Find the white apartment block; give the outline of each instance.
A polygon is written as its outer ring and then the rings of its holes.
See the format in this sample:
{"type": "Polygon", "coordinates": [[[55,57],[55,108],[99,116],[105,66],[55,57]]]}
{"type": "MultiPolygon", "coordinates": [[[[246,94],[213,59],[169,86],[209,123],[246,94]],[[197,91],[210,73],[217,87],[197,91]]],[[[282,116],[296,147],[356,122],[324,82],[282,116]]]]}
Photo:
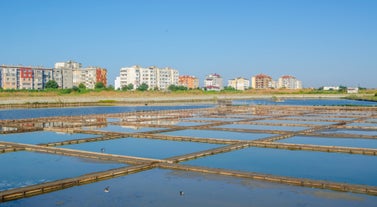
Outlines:
{"type": "Polygon", "coordinates": [[[235,88],[237,90],[245,90],[249,88],[250,86],[250,81],[248,79],[240,77],[234,79],[228,80],[228,86],[235,88]]]}
{"type": "Polygon", "coordinates": [[[153,66],[146,68],[141,67],[137,65],[129,67],[124,67],[120,69],[120,88],[133,83],[135,89],[144,83],[147,84],[149,89],[165,90],[171,85],[178,85],[179,72],[177,70],[170,68],[163,68],[161,69],[157,67],[153,66]]]}
{"type": "Polygon", "coordinates": [[[298,80],[294,77],[292,76],[286,75],[279,78],[277,84],[277,88],[295,89],[302,89],[302,82],[298,80]]]}

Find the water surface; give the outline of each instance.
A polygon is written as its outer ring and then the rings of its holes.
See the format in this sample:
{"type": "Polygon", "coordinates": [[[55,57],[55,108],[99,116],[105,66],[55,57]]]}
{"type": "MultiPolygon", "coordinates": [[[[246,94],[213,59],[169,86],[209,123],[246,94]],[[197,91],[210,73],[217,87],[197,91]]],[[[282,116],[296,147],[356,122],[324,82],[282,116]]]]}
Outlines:
{"type": "Polygon", "coordinates": [[[207,207],[227,207],[231,206],[242,207],[268,207],[272,206],[289,207],[331,207],[336,206],[349,207],[356,206],[371,207],[376,205],[377,201],[377,197],[358,194],[335,192],[330,191],[285,185],[221,176],[179,171],[154,169],[151,170],[86,185],[78,186],[50,193],[0,204],[1,207],[17,207],[21,206],[36,207],[51,207],[55,206],[66,207],[72,207],[81,206],[85,207],[100,206],[122,207],[127,206],[182,207],[204,206],[207,207]],[[110,192],[105,193],[104,188],[109,186],[110,192]],[[184,191],[184,195],[180,196],[180,191],[184,191]]]}
{"type": "Polygon", "coordinates": [[[246,148],[241,150],[215,155],[184,162],[186,164],[203,166],[217,168],[221,168],[263,173],[276,175],[323,180],[356,184],[370,185],[377,186],[377,156],[369,156],[354,154],[333,153],[304,151],[295,151],[264,148],[246,148]]]}

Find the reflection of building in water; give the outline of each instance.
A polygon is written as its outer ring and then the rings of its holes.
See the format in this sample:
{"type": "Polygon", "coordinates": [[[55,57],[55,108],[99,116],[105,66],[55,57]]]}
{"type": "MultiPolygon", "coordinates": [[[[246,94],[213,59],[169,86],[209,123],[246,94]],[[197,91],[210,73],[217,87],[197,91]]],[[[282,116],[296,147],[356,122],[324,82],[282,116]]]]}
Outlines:
{"type": "Polygon", "coordinates": [[[4,126],[6,127],[0,126],[0,131],[15,131],[18,129],[14,127],[8,127],[4,126]]]}
{"type": "Polygon", "coordinates": [[[135,130],[137,130],[143,127],[137,126],[123,125],[120,126],[123,128],[127,128],[135,130]]]}
{"type": "MultiPolygon", "coordinates": [[[[172,125],[176,124],[179,120],[178,118],[171,118],[171,116],[161,115],[132,115],[134,116],[129,116],[122,118],[121,117],[121,122],[125,123],[125,122],[129,122],[141,124],[146,124],[165,125],[172,125]]],[[[126,124],[124,125],[121,126],[129,126],[126,124]]]]}
{"type": "Polygon", "coordinates": [[[76,119],[64,121],[57,121],[37,122],[31,122],[21,123],[20,126],[22,128],[29,128],[33,127],[40,128],[48,128],[59,127],[64,128],[68,127],[83,126],[81,125],[88,126],[94,126],[94,128],[102,127],[107,126],[107,119],[105,118],[89,118],[91,119],[86,119],[80,120],[82,119],[76,119]]]}

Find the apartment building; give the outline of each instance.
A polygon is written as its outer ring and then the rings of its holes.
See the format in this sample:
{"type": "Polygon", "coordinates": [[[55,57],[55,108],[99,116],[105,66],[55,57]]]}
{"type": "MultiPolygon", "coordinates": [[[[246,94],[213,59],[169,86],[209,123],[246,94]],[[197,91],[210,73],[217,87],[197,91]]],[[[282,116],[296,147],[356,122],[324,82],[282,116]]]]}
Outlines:
{"type": "Polygon", "coordinates": [[[40,90],[45,88],[46,83],[50,80],[55,80],[60,88],[72,88],[73,86],[77,86],[81,83],[85,84],[87,88],[94,89],[96,82],[101,82],[105,85],[107,85],[107,70],[99,67],[95,67],[81,68],[81,63],[70,61],[65,62],[59,62],[55,63],[55,67],[51,68],[16,66],[0,65],[0,87],[7,89],[33,89],[40,90]]]}
{"type": "Polygon", "coordinates": [[[146,68],[136,65],[129,67],[124,67],[120,69],[120,74],[119,78],[120,84],[120,88],[121,88],[130,84],[133,84],[135,89],[144,83],[147,84],[149,89],[165,90],[171,85],[178,85],[178,81],[179,73],[177,70],[167,67],[162,69],[155,66],[151,66],[146,68]]]}
{"type": "Polygon", "coordinates": [[[43,89],[46,82],[52,78],[52,69],[39,67],[13,66],[2,65],[0,68],[0,86],[4,89],[43,89]]]}
{"type": "Polygon", "coordinates": [[[81,83],[85,85],[87,89],[94,89],[97,82],[102,82],[106,87],[107,83],[107,70],[103,68],[97,67],[89,67],[85,68],[73,69],[73,86],[74,86],[78,87],[81,83]]]}
{"type": "Polygon", "coordinates": [[[277,88],[295,89],[302,89],[302,82],[296,79],[296,77],[289,75],[284,75],[278,79],[277,88]]]}
{"type": "Polygon", "coordinates": [[[167,67],[159,69],[156,70],[157,74],[157,83],[156,83],[158,91],[159,90],[167,90],[170,85],[178,85],[179,77],[179,73],[177,70],[167,67]]]}
{"type": "Polygon", "coordinates": [[[4,89],[18,89],[18,81],[19,67],[15,66],[1,66],[2,79],[1,83],[2,81],[1,87],[4,89]]]}
{"type": "Polygon", "coordinates": [[[235,88],[237,90],[245,90],[249,88],[250,86],[250,81],[248,79],[240,77],[234,79],[228,80],[228,86],[235,88]]]}
{"type": "Polygon", "coordinates": [[[263,74],[259,74],[257,75],[252,77],[251,80],[251,85],[253,89],[265,89],[272,88],[274,87],[274,83],[271,77],[267,75],[263,74]]]}
{"type": "Polygon", "coordinates": [[[206,90],[210,90],[219,91],[223,89],[223,79],[219,74],[213,73],[215,74],[211,74],[207,75],[204,81],[204,86],[206,90]]]}
{"type": "Polygon", "coordinates": [[[57,83],[60,89],[61,88],[71,88],[74,86],[73,83],[73,71],[81,68],[81,63],[76,62],[72,61],[69,61],[65,62],[59,62],[55,63],[53,71],[53,78],[57,83]]]}
{"type": "Polygon", "coordinates": [[[196,77],[195,76],[183,75],[184,76],[179,76],[178,85],[184,86],[190,89],[195,89],[199,87],[199,79],[196,77]]]}

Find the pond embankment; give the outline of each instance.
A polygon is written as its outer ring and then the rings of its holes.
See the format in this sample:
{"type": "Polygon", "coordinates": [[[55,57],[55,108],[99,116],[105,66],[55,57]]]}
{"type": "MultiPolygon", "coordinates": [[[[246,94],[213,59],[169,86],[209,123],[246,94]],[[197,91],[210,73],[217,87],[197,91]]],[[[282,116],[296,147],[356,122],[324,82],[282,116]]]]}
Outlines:
{"type": "Polygon", "coordinates": [[[280,95],[272,94],[263,95],[259,94],[248,95],[238,94],[204,94],[206,95],[168,94],[151,96],[150,94],[134,96],[120,96],[102,95],[100,94],[96,96],[81,95],[69,96],[22,96],[0,97],[0,108],[29,108],[52,107],[62,107],[85,106],[106,106],[129,105],[166,105],[171,104],[178,105],[180,104],[215,103],[219,100],[236,100],[259,99],[270,99],[274,98],[291,99],[335,99],[344,98],[345,94],[278,94],[280,95]]]}

